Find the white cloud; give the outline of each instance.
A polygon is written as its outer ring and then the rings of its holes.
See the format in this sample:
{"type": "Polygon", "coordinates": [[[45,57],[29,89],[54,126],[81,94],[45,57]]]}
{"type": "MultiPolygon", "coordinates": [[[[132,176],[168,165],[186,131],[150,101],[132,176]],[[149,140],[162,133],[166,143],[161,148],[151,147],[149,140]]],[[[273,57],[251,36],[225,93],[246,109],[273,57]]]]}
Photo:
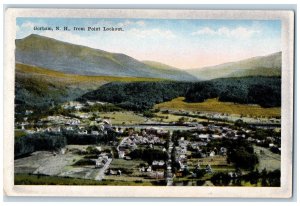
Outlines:
{"type": "Polygon", "coordinates": [[[213,30],[208,27],[205,27],[195,32],[192,32],[192,35],[207,35],[205,34],[212,35],[216,35],[217,33],[217,32],[213,30]]]}
{"type": "Polygon", "coordinates": [[[260,33],[260,30],[249,28],[243,27],[239,27],[231,29],[227,27],[223,27],[216,29],[212,29],[208,27],[205,27],[195,32],[192,32],[192,35],[210,35],[221,36],[237,38],[249,38],[253,36],[254,34],[259,33],[260,33]]]}
{"type": "Polygon", "coordinates": [[[134,21],[126,20],[126,21],[118,23],[117,26],[122,27],[130,26],[131,25],[144,26],[147,24],[145,22],[140,20],[141,21],[134,21]]]}
{"type": "Polygon", "coordinates": [[[21,29],[29,29],[33,30],[34,26],[37,26],[37,24],[33,24],[32,22],[25,22],[21,25],[21,29]]]}
{"type": "Polygon", "coordinates": [[[153,29],[143,30],[134,28],[134,29],[129,30],[130,34],[134,35],[140,38],[159,38],[171,39],[176,37],[176,36],[173,32],[169,30],[153,29]]]}
{"type": "Polygon", "coordinates": [[[17,38],[23,38],[33,33],[39,33],[36,31],[34,31],[34,26],[48,26],[45,24],[37,23],[33,23],[29,21],[25,22],[20,25],[18,25],[16,26],[16,30],[17,38]]]}

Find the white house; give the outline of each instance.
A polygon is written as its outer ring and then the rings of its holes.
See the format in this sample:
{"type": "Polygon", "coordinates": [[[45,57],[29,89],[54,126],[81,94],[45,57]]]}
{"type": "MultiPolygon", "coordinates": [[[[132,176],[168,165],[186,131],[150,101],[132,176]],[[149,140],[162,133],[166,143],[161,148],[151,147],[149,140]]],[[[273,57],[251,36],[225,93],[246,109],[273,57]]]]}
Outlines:
{"type": "Polygon", "coordinates": [[[198,138],[203,141],[207,141],[209,138],[209,134],[200,134],[199,133],[198,138]]]}
{"type": "Polygon", "coordinates": [[[146,170],[147,172],[151,172],[152,171],[152,167],[150,165],[146,170]]]}

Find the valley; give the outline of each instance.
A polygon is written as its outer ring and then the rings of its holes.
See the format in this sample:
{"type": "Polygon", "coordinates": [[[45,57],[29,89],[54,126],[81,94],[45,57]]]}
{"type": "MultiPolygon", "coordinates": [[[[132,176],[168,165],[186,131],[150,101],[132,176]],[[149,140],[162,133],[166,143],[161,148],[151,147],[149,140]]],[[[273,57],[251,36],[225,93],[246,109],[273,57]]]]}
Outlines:
{"type": "Polygon", "coordinates": [[[216,66],[215,68],[203,68],[193,72],[180,69],[155,61],[140,61],[125,54],[114,53],[79,45],[72,44],[37,35],[31,35],[23,39],[16,40],[15,90],[15,140],[14,151],[15,185],[119,185],[142,186],[255,186],[280,187],[281,125],[281,53],[277,53],[216,66]]]}

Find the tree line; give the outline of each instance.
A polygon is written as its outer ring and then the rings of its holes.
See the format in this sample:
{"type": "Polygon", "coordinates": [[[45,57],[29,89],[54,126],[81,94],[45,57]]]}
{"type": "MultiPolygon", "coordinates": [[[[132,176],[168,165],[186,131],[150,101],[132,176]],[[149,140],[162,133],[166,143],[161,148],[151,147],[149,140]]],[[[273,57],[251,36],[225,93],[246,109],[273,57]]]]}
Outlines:
{"type": "Polygon", "coordinates": [[[218,172],[214,174],[211,178],[212,183],[216,186],[226,186],[230,185],[237,186],[242,186],[242,181],[249,182],[250,182],[250,184],[256,185],[260,183],[262,187],[280,187],[281,174],[280,170],[277,169],[272,171],[268,171],[265,169],[261,171],[255,170],[241,176],[233,177],[231,177],[228,173],[224,172],[218,172]]]}

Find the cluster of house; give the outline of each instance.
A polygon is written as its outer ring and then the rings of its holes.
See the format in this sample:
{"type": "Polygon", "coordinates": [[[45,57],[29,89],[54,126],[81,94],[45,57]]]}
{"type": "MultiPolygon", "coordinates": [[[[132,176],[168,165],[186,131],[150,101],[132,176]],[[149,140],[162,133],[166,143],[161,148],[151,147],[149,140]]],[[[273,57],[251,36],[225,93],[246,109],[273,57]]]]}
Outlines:
{"type": "Polygon", "coordinates": [[[153,133],[153,130],[149,130],[145,129],[147,130],[142,130],[140,133],[136,132],[131,132],[129,136],[128,137],[124,137],[117,148],[119,158],[126,158],[126,155],[130,153],[132,151],[138,148],[138,145],[149,145],[150,147],[157,144],[160,145],[164,144],[166,142],[161,137],[156,134],[153,133]]]}
{"type": "Polygon", "coordinates": [[[74,109],[79,110],[83,108],[84,106],[84,104],[76,101],[71,101],[64,103],[62,106],[62,108],[67,109],[74,109]]]}
{"type": "MultiPolygon", "coordinates": [[[[274,142],[279,141],[273,137],[268,137],[264,140],[260,140],[248,134],[254,134],[253,130],[240,128],[239,131],[228,126],[222,126],[211,124],[204,126],[202,124],[190,122],[188,125],[193,127],[194,135],[196,141],[189,141],[182,137],[178,140],[178,145],[174,146],[173,142],[170,142],[168,152],[170,155],[175,146],[175,160],[180,164],[180,169],[174,174],[177,176],[182,176],[184,170],[188,169],[188,148],[190,147],[199,154],[201,158],[208,157],[213,157],[217,155],[227,156],[227,148],[223,147],[219,148],[214,148],[208,151],[203,149],[212,139],[221,139],[226,138],[235,140],[241,138],[245,139],[247,137],[248,142],[253,142],[259,144],[263,141],[268,141],[270,149],[278,146],[274,142]]],[[[60,132],[63,130],[72,131],[84,135],[99,135],[106,132],[108,129],[112,129],[122,135],[124,132],[122,128],[113,128],[109,120],[99,118],[89,119],[92,114],[88,113],[83,113],[78,111],[71,117],[60,115],[49,116],[40,120],[36,125],[35,129],[27,129],[26,126],[30,124],[25,117],[23,122],[18,124],[21,128],[29,133],[40,132],[60,132]],[[41,127],[36,126],[41,125],[41,127]]],[[[129,130],[128,135],[122,139],[117,148],[119,158],[130,160],[129,153],[138,148],[139,145],[146,145],[150,146],[157,145],[162,145],[166,143],[164,137],[169,136],[169,131],[153,128],[146,128],[138,132],[133,130],[129,130]]],[[[168,161],[154,160],[150,165],[139,168],[140,173],[145,173],[148,177],[157,179],[168,178],[172,178],[173,176],[170,158],[168,161]]],[[[80,110],[88,105],[91,106],[95,104],[104,104],[100,102],[90,102],[82,103],[74,101],[63,104],[63,109],[71,109],[80,110]]],[[[95,168],[103,168],[110,164],[110,157],[104,154],[95,159],[95,168]]],[[[106,173],[108,175],[121,175],[123,171],[108,169],[106,173]]],[[[207,173],[213,173],[211,166],[208,163],[204,168],[207,173]]],[[[26,109],[26,114],[28,115],[32,114],[32,111],[26,109]]],[[[231,177],[236,177],[238,174],[232,172],[231,177]]],[[[162,149],[166,152],[166,148],[162,149]]],[[[215,116],[210,118],[217,118],[215,116]]]]}
{"type": "Polygon", "coordinates": [[[204,142],[208,142],[213,139],[220,139],[224,138],[233,139],[244,138],[246,137],[245,133],[249,133],[253,131],[247,129],[243,129],[239,131],[231,128],[227,126],[220,126],[212,124],[210,124],[206,127],[201,128],[203,129],[197,129],[198,133],[194,133],[194,136],[200,140],[204,142]]]}
{"type": "Polygon", "coordinates": [[[255,143],[258,145],[267,146],[270,148],[274,148],[278,150],[279,151],[281,151],[281,147],[276,143],[280,142],[280,137],[271,137],[270,136],[266,137],[266,138],[262,140],[253,138],[254,137],[249,137],[248,136],[247,141],[255,143]]]}
{"type": "Polygon", "coordinates": [[[165,161],[161,160],[155,160],[151,163],[153,164],[148,166],[143,166],[139,168],[139,170],[141,173],[145,173],[148,177],[152,178],[159,179],[165,178],[165,168],[166,164],[165,161]]]}
{"type": "Polygon", "coordinates": [[[84,103],[83,103],[76,101],[71,101],[64,103],[62,106],[62,108],[67,109],[72,109],[79,110],[87,106],[92,106],[96,104],[102,104],[100,105],[106,104],[106,103],[98,101],[87,101],[84,103]]]}
{"type": "MultiPolygon", "coordinates": [[[[196,141],[190,142],[189,145],[193,150],[197,150],[201,152],[200,148],[207,145],[211,140],[220,139],[230,139],[235,140],[240,139],[244,139],[248,141],[259,145],[259,144],[263,145],[264,143],[268,143],[269,148],[274,148],[274,147],[280,150],[280,148],[276,143],[276,142],[280,142],[280,137],[267,137],[263,140],[257,139],[255,135],[255,131],[248,129],[241,128],[237,130],[226,126],[219,126],[211,124],[206,127],[201,128],[203,129],[194,130],[195,132],[193,135],[196,141]]],[[[222,148],[218,151],[213,150],[208,153],[203,153],[201,157],[214,156],[215,154],[226,155],[227,150],[226,148],[222,148]]],[[[183,148],[179,148],[181,152],[184,152],[183,148]]]]}
{"type": "Polygon", "coordinates": [[[187,160],[187,147],[190,142],[189,141],[184,139],[184,137],[181,137],[179,141],[178,139],[178,146],[175,147],[175,161],[179,163],[180,167],[179,171],[183,171],[187,166],[188,161],[187,160]]]}
{"type": "Polygon", "coordinates": [[[37,123],[50,124],[56,124],[73,125],[80,125],[81,123],[81,122],[78,118],[74,118],[66,116],[60,115],[55,115],[53,116],[48,116],[44,118],[43,118],[37,123]]]}
{"type": "Polygon", "coordinates": [[[123,130],[120,128],[113,128],[109,120],[100,118],[96,118],[96,119],[92,121],[84,122],[84,118],[80,118],[72,117],[61,115],[54,115],[52,116],[48,116],[39,120],[36,124],[33,125],[27,122],[27,117],[25,117],[23,122],[19,123],[16,123],[16,126],[23,130],[26,130],[27,133],[31,133],[52,132],[59,133],[63,130],[72,131],[77,134],[86,135],[88,134],[93,135],[99,135],[106,132],[110,129],[114,129],[118,133],[123,133],[123,130]]]}

